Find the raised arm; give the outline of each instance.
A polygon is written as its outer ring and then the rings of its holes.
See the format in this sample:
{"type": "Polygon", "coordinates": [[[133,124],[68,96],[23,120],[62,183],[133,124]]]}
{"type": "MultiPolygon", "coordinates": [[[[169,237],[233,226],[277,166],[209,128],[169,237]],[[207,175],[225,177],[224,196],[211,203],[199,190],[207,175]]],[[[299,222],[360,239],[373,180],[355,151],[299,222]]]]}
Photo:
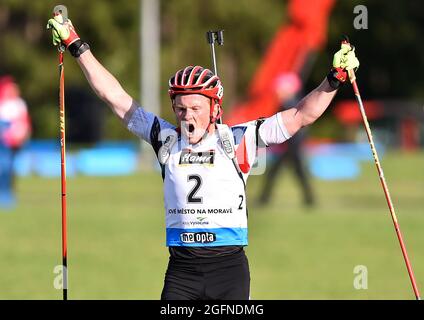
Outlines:
{"type": "Polygon", "coordinates": [[[53,41],[53,45],[64,45],[74,57],[75,57],[90,85],[99,98],[106,102],[117,116],[123,121],[127,123],[132,113],[136,109],[137,105],[133,99],[122,87],[118,81],[93,55],[88,44],[82,41],[75,30],[70,19],[65,19],[59,14],[49,20],[47,27],[52,29],[53,41]]]}
{"type": "Polygon", "coordinates": [[[136,105],[133,101],[133,99],[122,87],[118,81],[94,56],[90,50],[87,50],[78,57],[77,60],[82,70],[90,85],[99,98],[106,102],[120,119],[126,122],[136,105]]]}
{"type": "Polygon", "coordinates": [[[346,70],[357,68],[359,66],[359,62],[355,55],[354,48],[351,48],[349,44],[342,42],[341,49],[334,55],[333,62],[333,66],[328,76],[324,79],[320,85],[306,96],[293,108],[280,112],[280,115],[285,126],[290,136],[294,135],[300,128],[311,124],[317,120],[324,112],[330,104],[341,84],[345,82],[348,77],[346,70]]]}
{"type": "Polygon", "coordinates": [[[281,112],[280,115],[287,130],[292,137],[297,131],[303,127],[313,123],[322,115],[329,105],[336,94],[337,90],[331,87],[327,79],[324,79],[320,85],[306,96],[294,107],[281,112]]]}

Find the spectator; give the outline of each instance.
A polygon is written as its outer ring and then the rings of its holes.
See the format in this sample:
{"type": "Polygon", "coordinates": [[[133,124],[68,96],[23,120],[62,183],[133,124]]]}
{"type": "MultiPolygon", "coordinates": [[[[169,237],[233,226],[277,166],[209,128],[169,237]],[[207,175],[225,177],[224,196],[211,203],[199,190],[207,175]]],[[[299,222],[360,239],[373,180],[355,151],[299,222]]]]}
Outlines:
{"type": "MultiPolygon", "coordinates": [[[[268,204],[272,196],[275,185],[276,179],[280,171],[286,166],[291,164],[293,168],[299,183],[302,190],[303,200],[304,205],[309,207],[314,205],[314,195],[309,181],[307,169],[304,158],[303,149],[304,142],[307,136],[306,132],[307,128],[302,128],[290,139],[285,144],[272,147],[276,153],[276,158],[272,163],[271,167],[266,172],[263,182],[263,187],[259,199],[259,204],[264,205],[268,204]]],[[[282,103],[281,111],[289,109],[296,105],[302,97],[302,83],[300,78],[295,72],[288,72],[279,76],[275,82],[275,88],[279,99],[282,103]]]]}
{"type": "Polygon", "coordinates": [[[30,119],[25,101],[21,98],[19,89],[13,78],[9,76],[4,76],[0,78],[0,150],[2,161],[0,161],[0,207],[9,208],[13,206],[15,202],[14,189],[14,174],[13,165],[16,153],[28,139],[31,133],[31,128],[30,119]]]}

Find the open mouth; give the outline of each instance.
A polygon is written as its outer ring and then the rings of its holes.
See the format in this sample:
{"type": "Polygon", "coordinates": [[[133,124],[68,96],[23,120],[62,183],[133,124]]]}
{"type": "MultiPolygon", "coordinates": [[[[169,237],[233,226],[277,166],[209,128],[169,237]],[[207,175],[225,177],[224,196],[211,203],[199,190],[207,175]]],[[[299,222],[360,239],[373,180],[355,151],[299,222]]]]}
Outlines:
{"type": "Polygon", "coordinates": [[[193,124],[189,124],[188,127],[188,131],[189,133],[193,133],[195,129],[194,125],[193,124]]]}

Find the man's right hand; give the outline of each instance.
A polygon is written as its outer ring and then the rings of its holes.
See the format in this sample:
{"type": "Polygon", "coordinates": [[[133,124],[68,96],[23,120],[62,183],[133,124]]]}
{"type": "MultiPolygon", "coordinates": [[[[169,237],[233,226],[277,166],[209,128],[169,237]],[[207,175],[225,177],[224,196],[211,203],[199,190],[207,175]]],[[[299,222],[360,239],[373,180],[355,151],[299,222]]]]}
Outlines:
{"type": "Polygon", "coordinates": [[[76,41],[80,39],[74,28],[70,19],[66,19],[66,22],[61,14],[57,14],[53,18],[48,20],[47,29],[52,29],[52,41],[55,46],[62,44],[67,48],[76,41]]]}

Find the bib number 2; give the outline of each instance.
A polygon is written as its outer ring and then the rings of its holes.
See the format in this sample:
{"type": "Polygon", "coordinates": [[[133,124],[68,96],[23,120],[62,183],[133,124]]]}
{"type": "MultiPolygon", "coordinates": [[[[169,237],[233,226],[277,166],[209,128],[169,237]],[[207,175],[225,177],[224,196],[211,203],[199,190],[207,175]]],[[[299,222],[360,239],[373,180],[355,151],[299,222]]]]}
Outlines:
{"type": "Polygon", "coordinates": [[[238,209],[241,210],[243,209],[243,203],[244,199],[243,195],[239,195],[240,203],[238,209]]]}
{"type": "MultiPolygon", "coordinates": [[[[203,198],[199,196],[196,196],[196,194],[199,190],[202,184],[202,179],[200,175],[190,175],[186,178],[188,182],[194,181],[194,185],[193,187],[187,196],[187,203],[201,203],[203,202],[203,198]]],[[[244,196],[239,194],[239,198],[240,202],[238,208],[240,210],[244,209],[243,208],[244,196]]]]}
{"type": "Polygon", "coordinates": [[[196,197],[196,194],[200,188],[202,183],[202,180],[200,175],[189,175],[188,178],[188,182],[193,181],[195,182],[194,186],[189,193],[187,197],[187,203],[202,203],[202,197],[196,197]]]}

